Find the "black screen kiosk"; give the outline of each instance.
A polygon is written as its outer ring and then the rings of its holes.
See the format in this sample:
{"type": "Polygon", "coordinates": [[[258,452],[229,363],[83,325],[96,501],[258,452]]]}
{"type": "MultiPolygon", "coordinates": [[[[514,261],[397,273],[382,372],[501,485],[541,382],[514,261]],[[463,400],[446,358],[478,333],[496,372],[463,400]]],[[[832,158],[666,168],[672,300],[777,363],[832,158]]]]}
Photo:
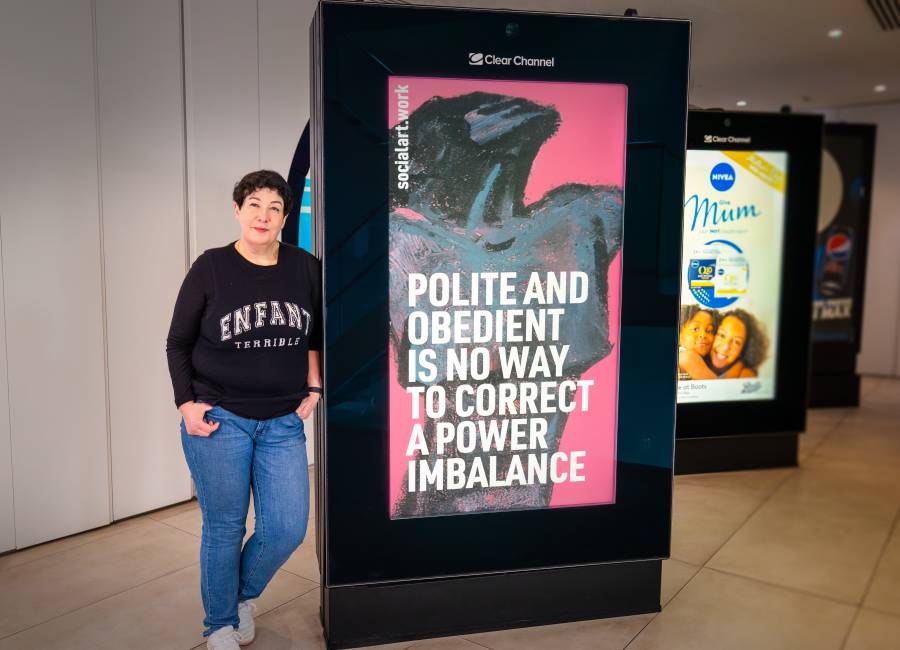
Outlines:
{"type": "Polygon", "coordinates": [[[325,426],[317,441],[317,525],[323,628],[330,648],[659,611],[661,559],[669,555],[675,403],[674,371],[680,227],[668,217],[682,206],[689,22],[323,1],[312,23],[311,161],[314,220],[325,260],[325,426]]]}
{"type": "Polygon", "coordinates": [[[862,322],[876,131],[876,125],[838,123],[825,125],[822,167],[822,181],[816,249],[813,297],[812,352],[810,386],[810,407],[858,407],[860,403],[860,378],[856,366],[861,344],[862,322]]]}
{"type": "Polygon", "coordinates": [[[822,125],[821,116],[710,111],[691,111],[689,115],[685,189],[678,355],[678,394],[676,474],[795,465],[797,461],[797,434],[805,429],[813,259],[819,190],[822,125]]]}

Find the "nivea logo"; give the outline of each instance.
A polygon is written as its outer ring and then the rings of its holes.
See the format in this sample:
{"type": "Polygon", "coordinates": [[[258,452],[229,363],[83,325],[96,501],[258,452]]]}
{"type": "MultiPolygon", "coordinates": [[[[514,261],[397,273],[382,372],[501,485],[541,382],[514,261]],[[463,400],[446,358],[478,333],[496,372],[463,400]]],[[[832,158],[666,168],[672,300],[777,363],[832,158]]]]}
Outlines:
{"type": "Polygon", "coordinates": [[[735,173],[733,168],[729,163],[722,162],[713,167],[710,176],[710,181],[714,189],[723,192],[729,190],[733,185],[735,181],[735,173]]]}

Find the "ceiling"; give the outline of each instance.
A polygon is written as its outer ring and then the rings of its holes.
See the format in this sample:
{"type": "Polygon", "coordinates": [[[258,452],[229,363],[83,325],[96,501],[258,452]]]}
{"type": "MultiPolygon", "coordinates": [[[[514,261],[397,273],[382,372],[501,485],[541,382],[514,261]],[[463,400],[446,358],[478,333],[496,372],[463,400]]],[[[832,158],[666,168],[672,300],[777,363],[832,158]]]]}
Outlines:
{"type": "MultiPolygon", "coordinates": [[[[865,104],[900,102],[900,29],[883,31],[866,0],[633,0],[623,2],[576,0],[415,0],[414,4],[428,4],[620,15],[629,7],[636,8],[641,16],[691,19],[693,23],[690,104],[706,108],[718,107],[739,111],[736,103],[741,100],[748,102],[743,110],[776,110],[787,103],[796,111],[865,104]],[[829,38],[828,32],[837,27],[844,32],[840,39],[829,38]],[[887,86],[884,92],[875,92],[874,87],[880,84],[887,86]]],[[[900,1],[880,0],[884,3],[893,2],[900,19],[900,1]]]]}

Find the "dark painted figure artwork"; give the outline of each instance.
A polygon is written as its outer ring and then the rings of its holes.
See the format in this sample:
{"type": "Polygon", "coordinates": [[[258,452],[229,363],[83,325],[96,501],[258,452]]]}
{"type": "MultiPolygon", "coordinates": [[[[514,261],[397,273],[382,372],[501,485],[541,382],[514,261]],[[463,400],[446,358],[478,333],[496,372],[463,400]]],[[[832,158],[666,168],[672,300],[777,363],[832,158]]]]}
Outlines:
{"type": "MultiPolygon", "coordinates": [[[[518,97],[476,92],[453,97],[433,97],[408,115],[409,160],[409,188],[403,192],[392,188],[390,222],[390,339],[401,386],[408,386],[407,363],[410,347],[406,331],[410,311],[436,309],[428,306],[408,307],[408,274],[516,272],[517,291],[522,295],[531,272],[578,270],[588,273],[590,294],[584,303],[567,305],[558,343],[571,346],[564,362],[564,379],[576,379],[611,352],[607,276],[609,265],[621,247],[623,198],[621,187],[572,183],[560,184],[527,205],[524,197],[534,161],[541,147],[556,134],[564,118],[553,105],[543,105],[518,97]]],[[[408,492],[405,479],[403,488],[391,508],[393,517],[405,517],[546,507],[551,503],[553,484],[408,492]]],[[[558,450],[568,415],[558,412],[547,416],[549,453],[558,450]]],[[[512,452],[493,450],[501,475],[508,467],[512,452]]],[[[501,377],[492,356],[490,383],[525,381],[501,377]]],[[[435,425],[425,418],[425,436],[430,449],[434,449],[435,425]]],[[[435,345],[440,377],[444,377],[445,346],[435,345]]],[[[449,456],[459,455],[469,462],[474,455],[488,456],[477,447],[468,455],[453,449],[449,456]]],[[[452,404],[458,383],[444,381],[448,402],[452,404]]],[[[392,128],[392,150],[398,141],[398,129],[392,128]]]]}

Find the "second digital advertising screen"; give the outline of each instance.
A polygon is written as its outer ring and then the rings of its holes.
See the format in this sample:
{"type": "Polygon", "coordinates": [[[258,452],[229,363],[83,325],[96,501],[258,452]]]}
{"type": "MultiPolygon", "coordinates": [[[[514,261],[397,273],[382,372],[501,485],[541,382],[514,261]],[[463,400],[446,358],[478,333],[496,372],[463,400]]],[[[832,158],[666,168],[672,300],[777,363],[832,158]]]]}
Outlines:
{"type": "Polygon", "coordinates": [[[776,375],[784,240],[788,153],[781,151],[688,150],[686,163],[679,343],[678,403],[770,400],[776,396],[776,375]]]}

